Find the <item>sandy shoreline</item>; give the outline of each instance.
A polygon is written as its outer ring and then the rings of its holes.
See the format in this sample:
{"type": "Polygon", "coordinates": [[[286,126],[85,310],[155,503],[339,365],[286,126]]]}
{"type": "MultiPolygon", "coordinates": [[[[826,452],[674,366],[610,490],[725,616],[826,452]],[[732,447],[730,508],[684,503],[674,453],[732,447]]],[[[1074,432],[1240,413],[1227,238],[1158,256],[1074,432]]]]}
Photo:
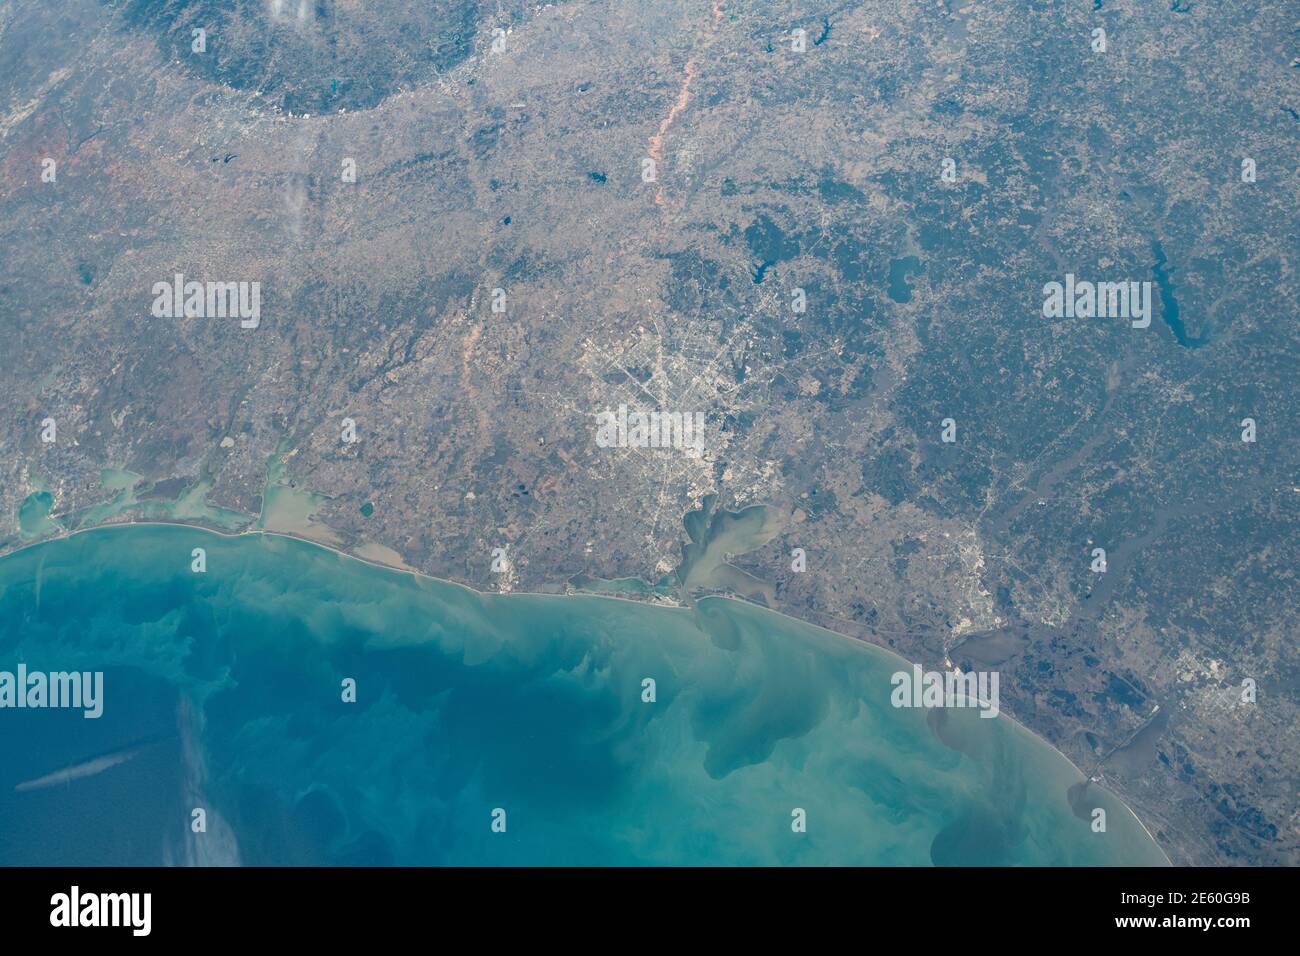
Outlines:
{"type": "MultiPolygon", "coordinates": [[[[321,541],[288,532],[252,527],[235,532],[182,521],[148,520],[137,521],[126,520],[77,529],[23,544],[0,555],[0,561],[30,549],[86,533],[141,526],[182,527],[227,538],[236,538],[261,535],[283,538],[319,548],[360,563],[440,584],[459,588],[480,597],[507,598],[541,598],[564,599],[576,597],[620,601],[688,613],[694,610],[690,605],[645,600],[617,595],[579,591],[571,593],[539,592],[504,592],[482,591],[467,583],[436,577],[407,566],[398,566],[352,552],[321,541]]],[[[777,615],[800,626],[815,629],[868,653],[879,653],[894,659],[904,668],[910,669],[914,664],[890,648],[840,633],[773,608],[763,606],[736,596],[718,594],[704,596],[712,599],[732,602],[777,615]]],[[[1082,782],[1091,779],[1066,755],[1052,743],[1003,710],[1000,715],[1006,717],[1019,733],[1026,734],[1050,748],[1077,773],[1082,782]]],[[[1110,788],[1105,788],[1128,813],[1159,850],[1167,865],[1173,865],[1164,849],[1129,804],[1110,788]]],[[[384,551],[399,554],[385,545],[375,545],[384,551]]]]}

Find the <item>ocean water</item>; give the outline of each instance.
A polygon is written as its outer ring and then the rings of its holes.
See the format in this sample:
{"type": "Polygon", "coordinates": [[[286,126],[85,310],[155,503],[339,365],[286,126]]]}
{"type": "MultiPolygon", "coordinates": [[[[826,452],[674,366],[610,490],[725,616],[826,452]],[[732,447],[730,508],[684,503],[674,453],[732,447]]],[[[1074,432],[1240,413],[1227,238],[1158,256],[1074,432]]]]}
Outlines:
{"type": "Polygon", "coordinates": [[[593,596],[493,596],[361,562],[308,543],[263,533],[226,537],[184,526],[138,525],[103,528],[30,547],[0,560],[0,670],[104,670],[104,717],[88,721],[77,711],[0,709],[0,863],[415,864],[978,864],[1161,864],[1164,855],[1124,806],[1005,715],[990,721],[968,710],[894,709],[889,703],[891,674],[908,666],[894,655],[740,602],[710,597],[693,608],[668,608],[593,596]],[[194,547],[206,548],[207,573],[189,570],[194,547]],[[1107,809],[1107,832],[1091,831],[1090,810],[1107,809]],[[356,681],[357,702],[342,700],[345,677],[356,681]],[[642,701],[645,679],[655,680],[656,701],[642,701]],[[791,829],[796,808],[806,815],[806,833],[791,829]],[[205,811],[205,832],[190,826],[196,807],[205,811]]]}

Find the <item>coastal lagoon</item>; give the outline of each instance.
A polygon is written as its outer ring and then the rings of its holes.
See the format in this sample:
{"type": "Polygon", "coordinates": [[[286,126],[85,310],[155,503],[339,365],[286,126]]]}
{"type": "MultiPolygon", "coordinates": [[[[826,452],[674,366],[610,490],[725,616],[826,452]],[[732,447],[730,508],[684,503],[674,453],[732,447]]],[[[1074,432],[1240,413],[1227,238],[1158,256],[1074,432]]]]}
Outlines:
{"type": "Polygon", "coordinates": [[[1084,779],[1059,753],[1008,718],[980,719],[974,710],[893,708],[890,676],[911,666],[891,654],[740,601],[710,597],[680,609],[595,596],[493,595],[367,563],[303,541],[262,533],[225,536],[189,527],[141,524],[102,528],[27,547],[0,560],[0,670],[103,671],[103,717],[88,720],[77,710],[0,709],[0,863],[374,864],[684,864],[1083,865],[1164,864],[1164,855],[1122,802],[1084,779]],[[1094,807],[1106,809],[1106,833],[1089,826],[1094,807]],[[193,548],[206,551],[206,572],[191,571],[193,548]],[[192,828],[195,808],[204,810],[205,832],[192,828]],[[356,702],[344,701],[348,678],[355,681],[356,702]]]}

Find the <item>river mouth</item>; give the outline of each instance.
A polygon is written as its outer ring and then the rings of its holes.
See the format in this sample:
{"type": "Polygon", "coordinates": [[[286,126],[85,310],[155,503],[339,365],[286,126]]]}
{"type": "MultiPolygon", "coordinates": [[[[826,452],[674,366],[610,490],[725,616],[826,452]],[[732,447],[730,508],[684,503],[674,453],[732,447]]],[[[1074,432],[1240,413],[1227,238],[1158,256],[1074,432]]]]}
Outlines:
{"type": "MultiPolygon", "coordinates": [[[[1057,752],[1011,721],[953,711],[936,734],[925,710],[889,706],[890,676],[906,664],[893,655],[751,605],[714,597],[677,609],[589,596],[492,595],[370,564],[310,543],[269,534],[221,535],[188,527],[141,524],[103,528],[28,547],[0,560],[0,666],[20,658],[32,669],[105,670],[103,718],[42,709],[0,712],[0,721],[21,717],[22,734],[6,734],[0,788],[0,832],[24,827],[59,793],[61,811],[101,819],[105,793],[153,787],[161,798],[137,812],[124,800],[104,838],[149,847],[155,862],[550,865],[559,864],[1157,864],[1164,855],[1118,799],[1095,790],[1111,821],[1108,833],[1096,834],[1073,813],[1067,793],[1082,775],[1057,752]],[[177,739],[78,777],[87,759],[129,747],[144,734],[177,739]],[[177,808],[204,808],[210,841],[177,824],[177,808]],[[54,773],[66,788],[13,789],[54,773]],[[190,570],[195,547],[205,549],[206,572],[190,570]],[[45,745],[56,736],[65,742],[55,755],[45,745]]],[[[69,862],[96,857],[74,844],[60,851],[69,862]]]]}

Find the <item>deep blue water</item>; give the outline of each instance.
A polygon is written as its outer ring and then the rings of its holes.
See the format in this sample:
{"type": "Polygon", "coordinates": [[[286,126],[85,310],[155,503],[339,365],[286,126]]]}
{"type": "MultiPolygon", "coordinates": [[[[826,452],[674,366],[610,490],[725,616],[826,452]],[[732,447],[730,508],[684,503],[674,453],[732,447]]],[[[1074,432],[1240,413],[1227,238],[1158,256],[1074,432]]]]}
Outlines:
{"type": "Polygon", "coordinates": [[[1212,330],[1207,327],[1199,336],[1189,335],[1180,314],[1180,306],[1175,296],[1176,287],[1172,278],[1175,269],[1169,265],[1160,241],[1156,240],[1151,243],[1155,260],[1152,269],[1161,303],[1161,316],[1174,335],[1179,345],[1190,348],[1200,348],[1210,341],[1212,330]]]}

